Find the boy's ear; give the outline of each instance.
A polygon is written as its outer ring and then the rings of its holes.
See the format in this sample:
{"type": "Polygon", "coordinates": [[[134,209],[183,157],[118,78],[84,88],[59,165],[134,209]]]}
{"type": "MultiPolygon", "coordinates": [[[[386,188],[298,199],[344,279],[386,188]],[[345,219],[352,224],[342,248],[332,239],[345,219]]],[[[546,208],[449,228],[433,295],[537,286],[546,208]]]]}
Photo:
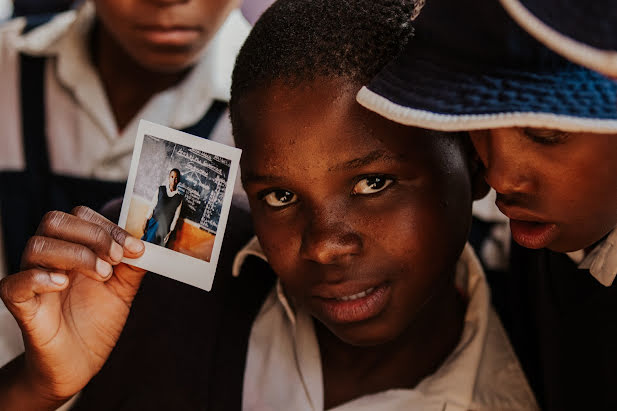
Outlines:
{"type": "Polygon", "coordinates": [[[473,201],[484,198],[490,190],[490,186],[486,182],[484,175],[484,166],[481,160],[469,138],[469,136],[466,136],[467,140],[467,149],[471,183],[473,201]]]}
{"type": "MultiPolygon", "coordinates": [[[[471,164],[471,177],[472,191],[473,201],[478,200],[483,198],[487,195],[490,190],[490,186],[486,182],[483,171],[484,167],[482,163],[477,159],[477,165],[471,164]]],[[[476,162],[473,158],[472,161],[476,162]]]]}

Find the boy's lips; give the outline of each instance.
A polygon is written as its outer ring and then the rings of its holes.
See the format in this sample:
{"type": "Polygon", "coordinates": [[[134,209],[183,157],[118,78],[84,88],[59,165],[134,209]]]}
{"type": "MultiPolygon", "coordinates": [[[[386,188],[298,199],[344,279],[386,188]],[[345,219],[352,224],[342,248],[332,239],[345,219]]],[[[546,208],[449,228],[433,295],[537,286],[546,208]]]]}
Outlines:
{"type": "Polygon", "coordinates": [[[556,224],[550,223],[541,223],[517,220],[510,219],[510,226],[513,238],[516,242],[524,247],[532,249],[537,249],[544,248],[551,244],[556,238],[558,234],[558,229],[556,224]]]}
{"type": "Polygon", "coordinates": [[[545,248],[555,240],[559,233],[557,225],[553,223],[547,222],[523,209],[506,205],[501,201],[497,199],[496,205],[510,220],[510,227],[513,239],[519,244],[526,248],[535,249],[545,248]]]}
{"type": "Polygon", "coordinates": [[[335,323],[349,323],[363,321],[376,316],[384,309],[390,297],[391,291],[391,287],[390,283],[385,282],[380,284],[362,289],[352,292],[339,290],[325,293],[331,297],[313,296],[313,306],[317,311],[318,317],[325,321],[335,323]]]}
{"type": "Polygon", "coordinates": [[[139,33],[150,43],[163,46],[174,46],[179,47],[191,44],[197,40],[201,34],[202,30],[198,27],[192,26],[174,26],[152,25],[141,25],[136,27],[139,33]]]}

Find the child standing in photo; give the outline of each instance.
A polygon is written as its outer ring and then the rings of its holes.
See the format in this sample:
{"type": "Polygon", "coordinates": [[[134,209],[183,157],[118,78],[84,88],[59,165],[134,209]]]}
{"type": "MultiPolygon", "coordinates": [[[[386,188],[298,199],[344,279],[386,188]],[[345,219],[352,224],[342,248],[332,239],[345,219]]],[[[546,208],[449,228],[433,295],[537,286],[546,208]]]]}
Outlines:
{"type": "MultiPolygon", "coordinates": [[[[77,321],[75,329],[59,326],[53,344],[41,345],[49,336],[42,324],[58,324],[28,302],[28,289],[50,296],[86,293],[76,288],[74,278],[24,271],[3,281],[3,298],[25,330],[37,330],[26,338],[39,350],[25,366],[18,358],[4,368],[4,380],[0,380],[1,405],[16,405],[24,387],[41,387],[26,400],[38,404],[59,404],[83,389],[75,405],[84,409],[113,409],[118,407],[235,409],[352,410],[537,410],[537,405],[489,299],[489,292],[481,267],[466,241],[470,228],[472,200],[487,193],[468,138],[457,134],[438,133],[398,125],[356,104],[356,91],[412,39],[410,19],[416,9],[413,1],[364,1],[280,0],[264,13],[243,47],[235,67],[230,107],[236,142],[242,150],[242,180],[250,202],[256,236],[239,250],[226,248],[233,258],[224,257],[210,295],[160,279],[146,278],[135,296],[144,274],[120,263],[97,242],[81,238],[79,234],[94,224],[109,235],[101,242],[121,246],[126,255],[139,254],[131,236],[85,208],[65,217],[73,226],[53,233],[71,243],[62,247],[67,263],[75,263],[89,296],[89,321],[77,321]],[[106,276],[97,275],[91,260],[79,265],[69,250],[76,244],[111,262],[106,276]],[[89,336],[90,350],[69,357],[69,345],[81,346],[74,332],[89,336]],[[67,377],[64,368],[78,362],[90,364],[67,377]]],[[[39,230],[42,242],[52,244],[53,225],[45,220],[39,230]]],[[[27,265],[46,259],[45,252],[31,251],[27,265]]],[[[231,225],[223,247],[230,247],[239,227],[231,225]]]]}
{"type": "Polygon", "coordinates": [[[169,239],[170,235],[175,229],[181,210],[183,200],[183,196],[178,192],[178,184],[181,178],[181,172],[176,168],[170,170],[167,183],[165,185],[159,186],[153,197],[146,221],[144,225],[144,233],[141,239],[148,242],[161,246],[165,246],[169,239]]]}

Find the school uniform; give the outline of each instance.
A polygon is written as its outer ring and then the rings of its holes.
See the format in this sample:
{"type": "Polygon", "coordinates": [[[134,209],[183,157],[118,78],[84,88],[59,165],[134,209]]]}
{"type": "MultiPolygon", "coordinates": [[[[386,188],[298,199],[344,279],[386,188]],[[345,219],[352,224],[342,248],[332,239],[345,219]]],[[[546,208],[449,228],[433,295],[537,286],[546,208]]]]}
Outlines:
{"type": "Polygon", "coordinates": [[[144,233],[141,239],[148,242],[163,246],[167,243],[168,235],[173,228],[174,222],[179,216],[181,206],[183,201],[183,197],[178,190],[171,191],[167,185],[161,185],[157,190],[152,201],[154,207],[152,211],[152,215],[147,221],[144,233]]]}
{"type": "MultiPolygon", "coordinates": [[[[577,410],[581,409],[610,410],[617,409],[617,397],[613,395],[613,388],[617,382],[617,357],[613,348],[617,346],[617,322],[613,320],[617,309],[617,285],[614,280],[617,275],[617,230],[613,230],[588,252],[581,250],[568,253],[557,253],[546,249],[538,250],[524,249],[509,238],[503,243],[503,237],[487,236],[479,243],[484,251],[489,243],[498,243],[497,249],[506,249],[505,269],[494,273],[489,279],[497,309],[523,367],[543,409],[552,410],[577,410]]],[[[482,232],[477,228],[488,224],[493,232],[510,229],[507,218],[497,216],[498,210],[493,203],[482,211],[478,206],[476,233],[482,232]]]]}
{"type": "Polygon", "coordinates": [[[139,119],[148,120],[227,144],[233,144],[225,101],[229,99],[230,77],[236,55],[250,28],[238,10],[233,11],[207,47],[201,59],[181,83],[153,96],[123,130],[118,129],[101,81],[89,55],[89,39],[95,17],[94,5],[87,1],[79,10],[56,15],[43,24],[39,18],[13,20],[0,27],[0,106],[4,107],[0,115],[3,131],[0,141],[0,177],[3,182],[0,191],[1,224],[6,252],[6,265],[0,256],[0,274],[17,271],[20,257],[26,241],[34,232],[44,212],[53,209],[68,210],[77,205],[87,205],[97,210],[108,200],[123,195],[139,119]]]}
{"type": "MultiPolygon", "coordinates": [[[[72,410],[167,410],[323,410],[323,384],[319,351],[311,317],[291,304],[264,257],[257,240],[253,238],[246,246],[240,245],[251,235],[245,217],[233,207],[213,288],[209,293],[160,276],[147,275],[135,299],[128,319],[119,341],[101,370],[70,405],[72,410]]],[[[390,390],[362,397],[336,407],[335,411],[416,409],[426,411],[461,410],[538,410],[533,395],[497,317],[490,307],[488,289],[479,264],[468,245],[461,258],[457,272],[457,282],[462,286],[469,301],[461,341],[436,372],[422,380],[415,388],[390,390]]]]}
{"type": "Polygon", "coordinates": [[[617,356],[614,351],[617,346],[617,285],[613,280],[617,271],[617,251],[613,245],[617,235],[616,229],[579,263],[569,255],[548,250],[532,250],[513,244],[510,270],[506,279],[509,289],[507,308],[502,314],[515,349],[543,408],[550,410],[617,410],[617,397],[614,393],[614,388],[617,383],[617,356]]]}

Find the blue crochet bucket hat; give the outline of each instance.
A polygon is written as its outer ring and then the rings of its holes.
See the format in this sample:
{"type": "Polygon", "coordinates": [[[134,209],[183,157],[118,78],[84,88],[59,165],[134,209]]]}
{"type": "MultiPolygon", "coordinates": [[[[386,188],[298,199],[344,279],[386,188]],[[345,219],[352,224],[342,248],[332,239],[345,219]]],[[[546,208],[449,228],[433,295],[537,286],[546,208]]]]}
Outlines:
{"type": "Polygon", "coordinates": [[[518,24],[552,50],[573,61],[617,79],[617,0],[500,0],[503,6],[518,24]]]}
{"type": "Polygon", "coordinates": [[[506,127],[528,127],[547,128],[573,132],[617,133],[617,83],[598,73],[570,62],[547,48],[520,28],[496,0],[427,0],[424,8],[414,23],[416,33],[399,56],[387,65],[367,86],[362,88],[357,97],[360,104],[396,122],[417,127],[447,131],[460,131],[506,127]]]}

